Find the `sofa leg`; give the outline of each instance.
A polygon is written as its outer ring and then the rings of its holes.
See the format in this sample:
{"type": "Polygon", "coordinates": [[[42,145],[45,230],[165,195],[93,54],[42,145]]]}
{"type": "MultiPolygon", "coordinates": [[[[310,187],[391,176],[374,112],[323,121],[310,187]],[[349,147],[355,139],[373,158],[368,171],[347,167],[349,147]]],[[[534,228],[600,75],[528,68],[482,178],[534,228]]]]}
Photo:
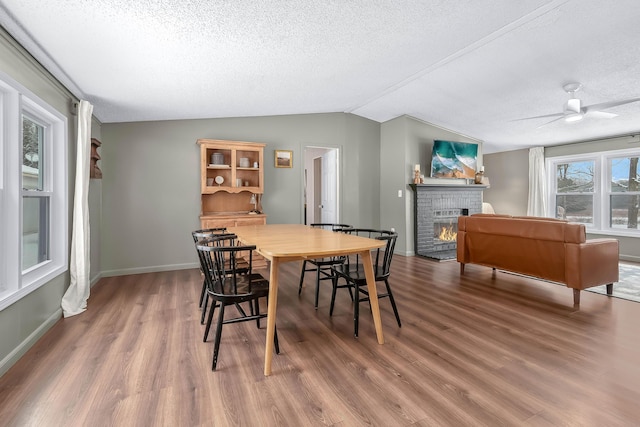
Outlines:
{"type": "Polygon", "coordinates": [[[573,289],[574,305],[579,305],[580,303],[580,290],[578,289],[573,289]]]}
{"type": "Polygon", "coordinates": [[[465,264],[464,263],[460,263],[460,274],[463,275],[464,273],[465,264]]]}
{"type": "Polygon", "coordinates": [[[607,295],[612,295],[613,289],[613,283],[611,283],[606,285],[606,291],[607,295]]]}

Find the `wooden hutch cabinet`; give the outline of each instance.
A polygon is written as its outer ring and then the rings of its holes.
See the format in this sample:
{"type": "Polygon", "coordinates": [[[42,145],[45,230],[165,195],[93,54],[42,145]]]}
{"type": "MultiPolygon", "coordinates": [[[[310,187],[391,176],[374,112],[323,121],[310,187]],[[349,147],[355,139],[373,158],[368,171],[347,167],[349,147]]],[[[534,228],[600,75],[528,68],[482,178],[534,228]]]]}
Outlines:
{"type": "Polygon", "coordinates": [[[201,228],[227,227],[266,223],[266,215],[262,213],[260,199],[264,191],[264,150],[265,144],[259,143],[235,141],[206,139],[200,139],[196,142],[200,145],[201,197],[201,207],[200,218],[201,228]],[[256,204],[252,203],[251,196],[255,195],[256,204]]]}

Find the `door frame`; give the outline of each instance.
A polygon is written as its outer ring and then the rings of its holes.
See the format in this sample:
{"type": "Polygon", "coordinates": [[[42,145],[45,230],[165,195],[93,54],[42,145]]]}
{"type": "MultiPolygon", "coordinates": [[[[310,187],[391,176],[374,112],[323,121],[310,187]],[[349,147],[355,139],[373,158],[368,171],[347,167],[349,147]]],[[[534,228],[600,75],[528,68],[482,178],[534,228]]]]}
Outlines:
{"type": "Polygon", "coordinates": [[[302,188],[302,200],[303,202],[301,223],[306,224],[312,223],[314,218],[313,211],[313,207],[310,203],[316,203],[313,199],[313,192],[314,172],[313,159],[321,156],[325,151],[336,150],[336,222],[341,222],[342,204],[342,197],[341,180],[342,170],[341,147],[327,145],[323,146],[319,145],[307,145],[303,147],[302,188]]]}

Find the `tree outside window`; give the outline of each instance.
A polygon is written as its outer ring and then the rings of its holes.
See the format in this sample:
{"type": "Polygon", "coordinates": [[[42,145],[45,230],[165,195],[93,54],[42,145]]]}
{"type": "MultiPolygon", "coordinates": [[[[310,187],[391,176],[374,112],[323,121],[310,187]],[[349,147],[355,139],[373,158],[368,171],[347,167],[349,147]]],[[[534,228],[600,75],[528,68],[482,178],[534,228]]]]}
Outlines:
{"type": "Polygon", "coordinates": [[[610,227],[615,228],[620,228],[637,229],[640,199],[640,174],[638,157],[610,158],[610,168],[611,174],[609,178],[610,188],[610,227]]]}
{"type": "Polygon", "coordinates": [[[582,223],[589,224],[593,224],[593,212],[594,174],[595,162],[591,160],[587,161],[580,161],[557,164],[556,169],[556,217],[582,223]]]}

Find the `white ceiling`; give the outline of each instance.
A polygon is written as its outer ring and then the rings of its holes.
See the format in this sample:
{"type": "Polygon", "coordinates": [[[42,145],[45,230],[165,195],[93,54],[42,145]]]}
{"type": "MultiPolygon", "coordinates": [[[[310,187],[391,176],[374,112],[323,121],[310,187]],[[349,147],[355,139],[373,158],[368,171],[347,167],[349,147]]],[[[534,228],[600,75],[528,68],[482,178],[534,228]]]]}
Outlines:
{"type": "Polygon", "coordinates": [[[574,124],[561,120],[540,128],[549,118],[517,121],[521,118],[561,112],[568,97],[561,86],[572,81],[585,85],[578,94],[584,105],[640,97],[640,2],[636,0],[336,0],[332,1],[182,0],[0,0],[0,23],[78,97],[94,103],[94,115],[104,123],[115,122],[336,112],[349,112],[380,122],[405,114],[484,141],[484,153],[614,136],[640,132],[640,101],[605,110],[620,115],[612,119],[586,118],[574,124]]]}

